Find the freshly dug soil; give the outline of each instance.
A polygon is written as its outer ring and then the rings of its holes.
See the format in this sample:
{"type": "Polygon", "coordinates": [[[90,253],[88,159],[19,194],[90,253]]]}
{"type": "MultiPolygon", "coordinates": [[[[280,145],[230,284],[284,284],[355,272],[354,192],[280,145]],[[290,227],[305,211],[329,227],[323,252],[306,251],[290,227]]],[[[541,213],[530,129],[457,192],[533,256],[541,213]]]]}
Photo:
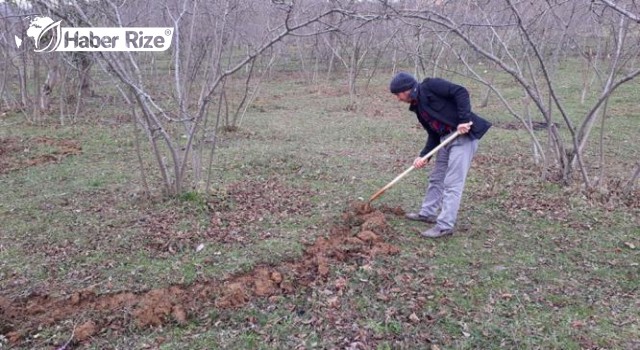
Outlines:
{"type": "MultiPolygon", "coordinates": [[[[0,299],[0,332],[12,343],[19,343],[28,335],[43,327],[50,327],[66,320],[77,319],[88,320],[75,327],[73,341],[86,342],[106,329],[129,329],[131,325],[142,328],[159,326],[172,322],[182,324],[207,308],[240,308],[256,298],[266,298],[285,294],[298,293],[302,290],[327,281],[332,265],[352,259],[399,253],[399,248],[384,241],[392,232],[383,212],[364,202],[352,202],[343,213],[339,222],[329,229],[328,236],[319,238],[305,249],[303,256],[296,260],[283,262],[276,266],[258,266],[249,272],[220,281],[197,282],[189,285],[177,285],[145,291],[128,291],[99,295],[91,290],[72,291],[61,297],[34,294],[17,300],[0,299]]],[[[384,208],[385,213],[402,214],[400,209],[384,208]]]]}

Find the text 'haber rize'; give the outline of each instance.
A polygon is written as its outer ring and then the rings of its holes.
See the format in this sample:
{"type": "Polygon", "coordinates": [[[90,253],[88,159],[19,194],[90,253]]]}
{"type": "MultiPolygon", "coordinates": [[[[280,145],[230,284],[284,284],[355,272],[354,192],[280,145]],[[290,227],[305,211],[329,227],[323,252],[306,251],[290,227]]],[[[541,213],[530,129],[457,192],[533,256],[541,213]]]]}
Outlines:
{"type": "MultiPolygon", "coordinates": [[[[120,37],[118,36],[99,36],[90,31],[88,36],[84,35],[80,35],[76,31],[74,36],[69,36],[69,32],[65,32],[64,39],[64,47],[67,48],[71,44],[76,48],[115,48],[118,44],[120,37]]],[[[126,31],[125,34],[124,42],[127,48],[142,49],[164,48],[165,40],[164,36],[143,35],[143,31],[126,31]]]]}

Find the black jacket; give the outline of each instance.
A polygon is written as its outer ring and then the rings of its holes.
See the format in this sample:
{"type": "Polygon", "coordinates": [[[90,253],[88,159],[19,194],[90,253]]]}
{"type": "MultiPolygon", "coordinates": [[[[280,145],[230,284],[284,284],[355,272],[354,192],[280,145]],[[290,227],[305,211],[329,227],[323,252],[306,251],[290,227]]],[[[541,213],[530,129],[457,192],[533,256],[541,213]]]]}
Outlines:
{"type": "Polygon", "coordinates": [[[420,111],[426,111],[429,116],[449,126],[455,131],[458,125],[464,123],[473,122],[469,135],[472,139],[480,139],[488,130],[491,126],[490,122],[472,112],[469,95],[467,89],[459,85],[454,84],[446,80],[438,78],[426,78],[423,82],[417,85],[411,92],[411,97],[417,102],[409,107],[410,110],[416,113],[418,119],[428,134],[427,142],[424,148],[420,153],[421,158],[435,148],[440,142],[440,135],[434,130],[419,115],[420,111]]]}

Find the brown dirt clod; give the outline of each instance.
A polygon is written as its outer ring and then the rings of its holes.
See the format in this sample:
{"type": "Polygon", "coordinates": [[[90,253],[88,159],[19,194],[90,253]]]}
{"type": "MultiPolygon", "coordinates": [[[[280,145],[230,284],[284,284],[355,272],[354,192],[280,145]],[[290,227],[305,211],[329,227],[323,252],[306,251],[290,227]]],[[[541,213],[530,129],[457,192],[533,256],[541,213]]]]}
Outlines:
{"type": "Polygon", "coordinates": [[[361,226],[362,231],[373,231],[374,233],[383,234],[387,231],[388,227],[385,217],[383,213],[379,211],[374,211],[374,212],[367,214],[363,216],[364,222],[361,226]]]}
{"type": "Polygon", "coordinates": [[[364,215],[373,212],[374,210],[370,203],[361,201],[354,201],[349,204],[350,211],[354,213],[352,214],[359,215],[364,215]]]}
{"type": "Polygon", "coordinates": [[[181,325],[186,323],[187,321],[187,314],[183,307],[180,305],[174,305],[172,309],[172,313],[171,314],[176,322],[181,325]]]}
{"type": "Polygon", "coordinates": [[[376,242],[381,240],[381,238],[373,232],[368,230],[366,230],[357,234],[357,238],[365,242],[376,242]]]}
{"type": "Polygon", "coordinates": [[[80,342],[87,340],[98,332],[98,328],[93,321],[89,320],[76,328],[74,334],[74,340],[80,342]]]}
{"type": "Polygon", "coordinates": [[[232,283],[224,287],[221,297],[217,301],[216,299],[215,305],[220,308],[231,308],[241,306],[245,304],[249,300],[249,296],[246,290],[244,284],[235,282],[237,283],[232,283]]]}

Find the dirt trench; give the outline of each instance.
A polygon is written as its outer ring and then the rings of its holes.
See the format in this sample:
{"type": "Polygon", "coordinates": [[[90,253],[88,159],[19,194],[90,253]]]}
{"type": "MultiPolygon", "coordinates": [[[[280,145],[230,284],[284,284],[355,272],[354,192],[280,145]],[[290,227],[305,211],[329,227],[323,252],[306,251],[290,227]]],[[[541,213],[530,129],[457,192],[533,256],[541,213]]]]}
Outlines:
{"type": "Polygon", "coordinates": [[[22,140],[14,137],[8,138],[0,138],[0,174],[39,165],[58,162],[67,157],[82,154],[82,148],[78,141],[65,139],[55,139],[44,137],[38,137],[31,139],[22,140]],[[49,147],[46,153],[38,155],[37,148],[49,147]]]}
{"type": "Polygon", "coordinates": [[[67,320],[87,320],[75,326],[72,342],[85,342],[107,330],[127,330],[132,325],[141,328],[156,327],[172,322],[183,324],[207,307],[220,308],[240,308],[255,299],[295,293],[327,280],[331,265],[358,259],[370,259],[377,255],[387,255],[399,253],[399,249],[385,240],[394,232],[387,223],[385,213],[401,215],[403,210],[396,208],[384,208],[377,210],[362,202],[352,202],[343,213],[337,223],[330,228],[327,236],[317,238],[313,244],[309,245],[299,259],[283,262],[276,266],[259,266],[248,272],[220,281],[197,282],[189,285],[178,285],[145,291],[126,291],[99,295],[91,290],[80,290],[69,293],[64,297],[35,294],[15,301],[0,297],[0,332],[13,344],[19,344],[39,329],[53,326],[67,320]]]}

